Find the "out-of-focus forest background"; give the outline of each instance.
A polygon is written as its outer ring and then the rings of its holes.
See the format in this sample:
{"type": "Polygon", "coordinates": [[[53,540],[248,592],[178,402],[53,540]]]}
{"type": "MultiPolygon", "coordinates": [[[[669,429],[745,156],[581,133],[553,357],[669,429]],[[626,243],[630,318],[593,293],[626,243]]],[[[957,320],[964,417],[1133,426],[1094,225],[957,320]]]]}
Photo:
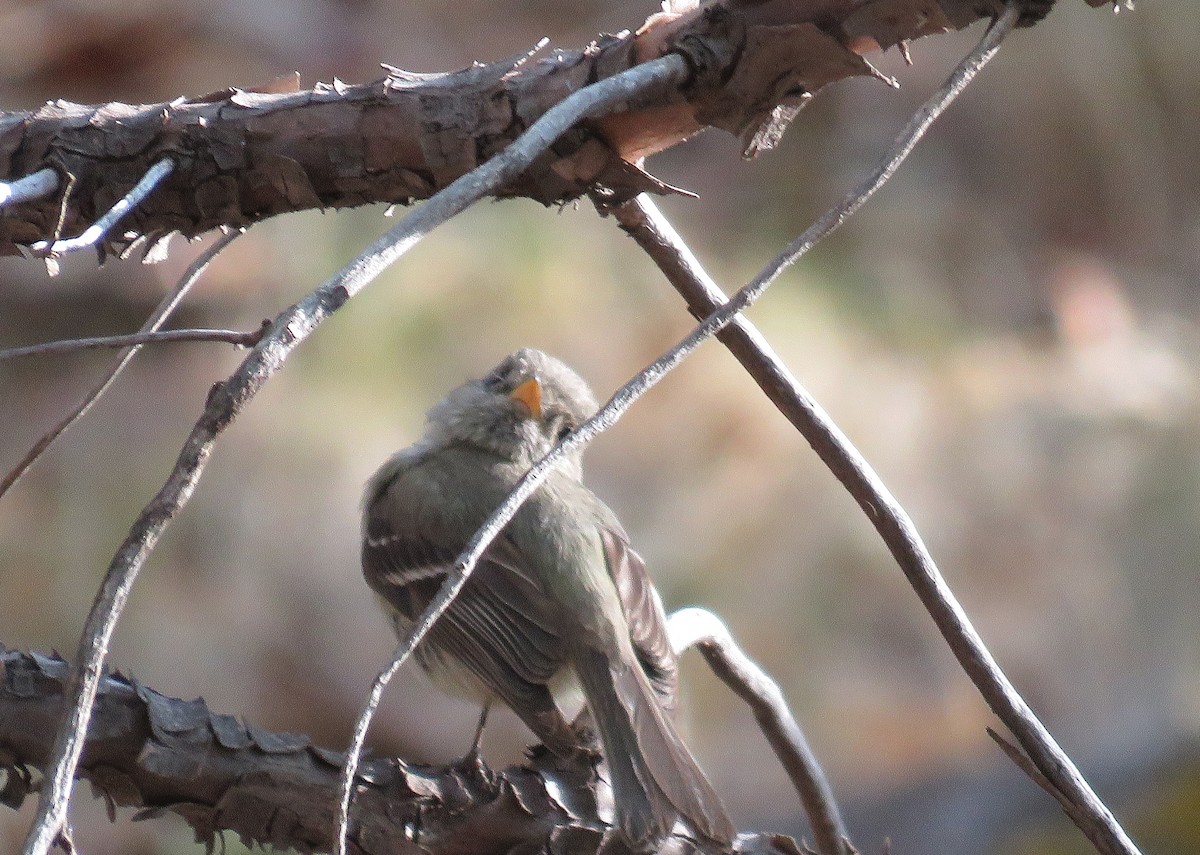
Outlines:
{"type": "MultiPolygon", "coordinates": [[[[1200,852],[1200,328],[1200,113],[1200,19],[1191,3],[1150,0],[1119,16],[1064,0],[1043,25],[1017,34],[869,208],[777,284],[752,314],[786,361],[859,445],[908,509],[1000,662],[1149,853],[1200,852]]],[[[417,438],[427,406],[519,345],[540,346],[574,363],[604,396],[691,326],[679,300],[625,236],[585,205],[558,212],[520,201],[482,205],[436,233],[310,339],[223,438],[191,504],[169,530],[138,584],[113,644],[111,663],[169,695],[206,698],[214,709],[342,748],[370,680],[393,646],[359,573],[357,509],[361,485],[385,455],[417,438]]],[[[1018,774],[983,734],[992,720],[859,511],[720,346],[711,343],[651,393],[589,451],[589,482],[620,514],[671,607],[697,603],[719,611],[742,642],[782,683],[841,797],[859,848],[878,853],[887,834],[896,853],[1075,853],[1087,850],[1051,800],[1018,774]]],[[[548,35],[558,47],[580,47],[597,32],[637,25],[654,8],[634,0],[183,2],[8,2],[0,7],[0,106],[30,108],[47,99],[163,101],[301,71],[304,82],[376,79],[379,61],[428,72],[509,55],[548,35]]],[[[210,387],[242,358],[226,346],[166,345],[144,352],[105,399],[0,504],[0,641],[9,646],[71,653],[98,580],[135,514],[163,480],[210,387]]],[[[702,196],[663,204],[724,286],[735,288],[870,167],[904,120],[977,38],[979,29],[915,43],[911,69],[893,53],[876,60],[904,89],[858,79],[820,93],[776,151],[745,165],[733,138],[712,132],[651,162],[652,171],[702,196]]],[[[378,209],[292,216],[256,226],[217,261],[177,323],[251,328],[316,285],[392,222],[378,209]]],[[[71,257],[54,280],[34,261],[0,260],[0,346],[135,330],[198,249],[178,241],[168,262],[153,266],[71,257]]],[[[687,662],[690,741],[743,826],[801,832],[798,804],[745,710],[696,662],[687,662]]],[[[0,364],[0,470],[5,470],[99,378],[111,352],[0,364]]],[[[477,710],[436,694],[411,670],[392,689],[369,742],[378,751],[443,763],[466,750],[477,710]]],[[[181,821],[109,824],[83,787],[75,807],[78,841],[88,853],[199,853],[181,821]]],[[[484,754],[495,766],[517,760],[529,734],[506,712],[489,725],[484,754]]],[[[0,851],[15,851],[33,813],[0,810],[0,851]]]]}

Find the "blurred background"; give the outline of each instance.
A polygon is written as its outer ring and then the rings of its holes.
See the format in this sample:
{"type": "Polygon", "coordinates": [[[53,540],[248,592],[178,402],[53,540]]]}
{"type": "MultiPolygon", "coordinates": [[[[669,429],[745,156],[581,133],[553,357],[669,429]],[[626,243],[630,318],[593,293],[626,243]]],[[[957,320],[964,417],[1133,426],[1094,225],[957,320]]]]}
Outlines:
{"type": "MultiPolygon", "coordinates": [[[[1065,0],[1042,26],[1016,34],[874,202],[780,281],[751,313],[783,358],[864,452],[916,520],[939,563],[1003,667],[1149,854],[1200,852],[1200,296],[1199,19],[1190,3],[1147,0],[1119,15],[1065,0]]],[[[360,486],[385,456],[419,436],[426,407],[518,346],[539,346],[571,361],[604,397],[691,327],[680,301],[618,228],[585,205],[556,211],[519,201],[482,204],[434,234],[308,340],[222,438],[192,502],[169,530],[140,578],[114,640],[110,662],[159,690],[339,749],[393,640],[360,578],[357,551],[360,486]]],[[[1052,802],[1004,759],[983,731],[994,722],[858,509],[718,344],[707,345],[653,391],[589,451],[589,483],[618,511],[670,606],[712,607],[783,687],[831,778],[862,852],[929,853],[1075,853],[1089,851],[1052,802]]],[[[183,2],[7,2],[0,6],[0,105],[31,109],[46,100],[158,102],[301,71],[304,82],[377,79],[380,60],[422,72],[512,55],[546,34],[560,47],[581,47],[597,32],[635,26],[654,10],[649,0],[183,2]]],[[[0,639],[6,646],[71,653],[97,583],[133,518],[165,478],[211,384],[227,376],[242,357],[227,346],[188,344],[145,350],[102,401],[0,503],[0,639]]],[[[732,137],[711,132],[650,162],[656,174],[701,196],[664,202],[666,211],[727,291],[738,286],[874,164],[896,131],[979,36],[980,28],[914,44],[911,69],[894,54],[871,58],[904,83],[899,93],[862,79],[823,91],[773,153],[745,164],[732,137]]],[[[286,217],[256,226],[217,261],[178,315],[177,324],[252,328],[313,288],[393,222],[378,208],[286,217]]],[[[71,257],[53,280],[33,261],[0,259],[0,347],[135,330],[199,249],[178,240],[168,261],[154,266],[71,257]]],[[[743,707],[690,658],[686,666],[690,742],[743,827],[804,834],[796,799],[743,707]]],[[[0,471],[5,471],[98,380],[114,353],[0,363],[0,471]]],[[[477,710],[435,694],[411,668],[394,683],[368,742],[374,750],[442,764],[467,750],[477,710]]],[[[84,787],[75,801],[77,841],[87,853],[200,853],[180,820],[109,824],[84,787]]],[[[517,761],[529,735],[506,713],[493,715],[483,750],[495,766],[517,761]]],[[[0,851],[15,851],[32,817],[31,803],[19,814],[0,809],[0,851]]]]}

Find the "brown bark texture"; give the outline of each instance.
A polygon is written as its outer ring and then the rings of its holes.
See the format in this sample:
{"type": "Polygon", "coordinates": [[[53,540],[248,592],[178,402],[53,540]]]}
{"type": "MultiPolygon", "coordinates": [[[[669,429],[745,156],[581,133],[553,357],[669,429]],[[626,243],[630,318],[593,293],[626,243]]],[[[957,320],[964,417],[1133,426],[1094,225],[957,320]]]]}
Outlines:
{"type": "MultiPolygon", "coordinates": [[[[201,698],[190,701],[169,698],[120,673],[108,673],[101,686],[80,770],[115,818],[117,807],[136,807],[135,819],[151,819],[167,812],[178,814],[194,829],[197,840],[211,847],[229,831],[247,842],[306,852],[330,850],[343,754],[316,747],[304,735],[268,732],[210,710],[201,698]]],[[[485,855],[514,852],[591,855],[605,842],[608,825],[598,816],[595,769],[591,765],[559,767],[547,752],[534,749],[528,765],[494,772],[478,761],[438,768],[413,765],[397,759],[369,759],[360,764],[351,824],[351,850],[372,855],[485,855]]],[[[0,649],[0,803],[17,808],[30,793],[31,771],[46,762],[62,710],[62,692],[69,665],[59,657],[0,649]]],[[[760,855],[800,855],[797,844],[785,836],[753,834],[740,837],[735,851],[760,855]]],[[[704,852],[697,842],[679,834],[663,842],[661,853],[704,852]]]]}
{"type": "MultiPolygon", "coordinates": [[[[586,85],[672,51],[684,55],[693,71],[691,82],[675,91],[629,103],[626,110],[574,129],[498,196],[526,196],[551,205],[588,195],[605,204],[618,204],[642,192],[673,191],[640,169],[641,158],[674,145],[706,127],[718,127],[741,137],[748,157],[773,146],[806,100],[828,83],[851,76],[877,74],[862,55],[997,15],[1003,0],[713,0],[702,5],[674,1],[632,33],[602,36],[582,50],[538,52],[445,74],[415,74],[389,68],[386,78],[353,86],[337,80],[305,91],[269,92],[236,89],[154,105],[49,103],[33,112],[0,113],[0,180],[13,180],[51,166],[64,179],[53,196],[12,205],[0,214],[0,254],[17,254],[33,242],[77,235],[128,192],[154,162],[169,156],[177,168],[99,247],[101,254],[149,250],[175,232],[190,237],[220,226],[240,226],[290,211],[348,207],[381,202],[405,204],[424,199],[500,151],[551,106],[586,85]]],[[[1054,0],[1027,0],[1026,25],[1047,13],[1054,0]]]]}

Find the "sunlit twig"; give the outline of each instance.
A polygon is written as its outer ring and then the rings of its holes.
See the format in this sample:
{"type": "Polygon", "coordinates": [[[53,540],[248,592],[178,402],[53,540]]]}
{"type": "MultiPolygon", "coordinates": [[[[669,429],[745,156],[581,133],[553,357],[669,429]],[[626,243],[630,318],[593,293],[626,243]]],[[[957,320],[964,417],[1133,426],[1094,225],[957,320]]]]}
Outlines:
{"type": "Polygon", "coordinates": [[[57,239],[52,242],[44,240],[35,242],[30,248],[36,253],[53,256],[93,246],[103,239],[119,220],[149,195],[175,168],[175,161],[169,157],[164,157],[152,165],[145,174],[123,198],[119,200],[94,223],[74,238],[57,239]]]}
{"type": "Polygon", "coordinates": [[[0,182],[0,209],[12,204],[43,198],[55,192],[59,186],[60,181],[58,172],[54,168],[46,167],[16,180],[0,182]]]}

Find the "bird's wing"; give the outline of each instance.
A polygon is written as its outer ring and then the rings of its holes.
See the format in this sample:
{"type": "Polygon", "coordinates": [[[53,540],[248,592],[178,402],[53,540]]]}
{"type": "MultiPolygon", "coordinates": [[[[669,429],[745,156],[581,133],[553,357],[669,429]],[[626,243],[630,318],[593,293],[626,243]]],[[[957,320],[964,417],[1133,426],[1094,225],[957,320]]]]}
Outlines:
{"type": "MultiPolygon", "coordinates": [[[[568,754],[575,749],[576,736],[560,713],[547,685],[567,660],[560,627],[561,616],[525,568],[526,561],[518,548],[503,534],[489,546],[446,613],[435,623],[417,653],[423,664],[435,673],[458,664],[467,669],[486,689],[508,704],[555,753],[568,754]]],[[[402,628],[415,621],[432,600],[455,562],[462,544],[439,543],[430,530],[416,531],[409,520],[390,515],[374,515],[368,510],[362,550],[363,573],[369,585],[399,615],[402,628]]]]}
{"type": "Polygon", "coordinates": [[[603,526],[600,533],[607,566],[617,589],[635,652],[660,701],[660,707],[672,718],[678,709],[678,661],[669,639],[665,614],[660,598],[649,577],[643,559],[631,547],[623,533],[603,526]]]}

